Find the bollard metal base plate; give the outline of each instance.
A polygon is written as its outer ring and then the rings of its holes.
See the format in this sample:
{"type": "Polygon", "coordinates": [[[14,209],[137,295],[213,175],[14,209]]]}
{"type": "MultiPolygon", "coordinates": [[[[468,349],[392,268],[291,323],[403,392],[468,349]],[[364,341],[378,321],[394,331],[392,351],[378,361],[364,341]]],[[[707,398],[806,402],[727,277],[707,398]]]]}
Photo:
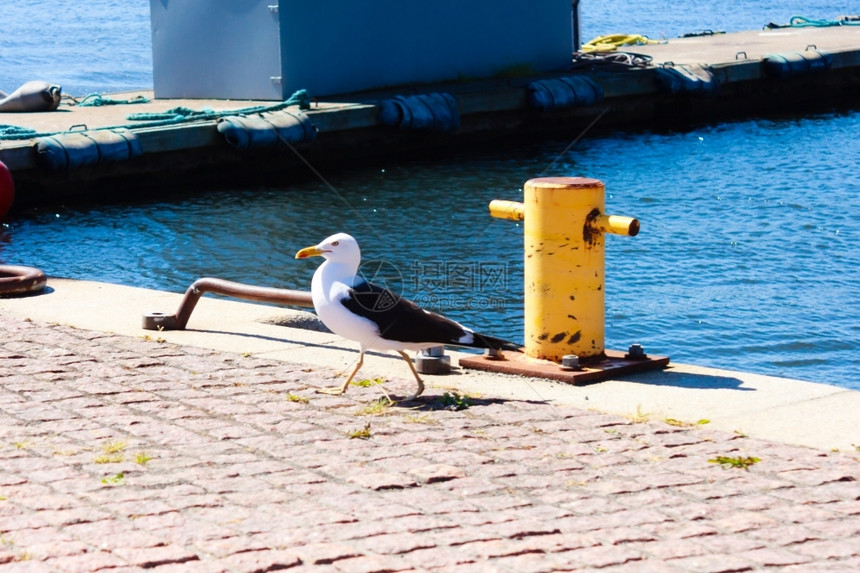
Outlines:
{"type": "Polygon", "coordinates": [[[459,364],[462,368],[550,379],[571,384],[586,384],[610,379],[620,375],[664,368],[669,365],[669,357],[649,355],[641,359],[631,359],[622,351],[605,350],[606,358],[597,362],[586,364],[579,370],[563,370],[560,365],[546,361],[537,361],[529,358],[521,353],[503,352],[504,359],[496,359],[484,356],[467,357],[459,359],[459,364]]]}

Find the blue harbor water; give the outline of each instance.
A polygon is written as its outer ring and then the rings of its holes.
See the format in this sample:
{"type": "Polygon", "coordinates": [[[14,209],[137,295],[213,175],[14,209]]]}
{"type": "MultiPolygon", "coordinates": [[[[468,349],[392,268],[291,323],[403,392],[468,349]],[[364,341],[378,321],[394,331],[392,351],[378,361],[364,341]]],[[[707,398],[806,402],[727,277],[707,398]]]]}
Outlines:
{"type": "MultiPolygon", "coordinates": [[[[325,178],[262,188],[188,189],[167,198],[142,194],[121,203],[46,207],[18,213],[0,227],[0,263],[38,266],[50,274],[181,292],[198,277],[213,276],[260,285],[307,289],[316,261],[294,261],[295,251],[337,231],[348,231],[360,239],[366,258],[390,263],[406,295],[489,333],[522,340],[522,231],[515,223],[489,218],[486,205],[494,198],[521,199],[524,181],[542,175],[594,177],[606,182],[608,211],[640,218],[643,230],[637,238],[607,236],[607,347],[623,349],[633,342],[682,362],[818,381],[860,390],[860,308],[860,222],[860,178],[858,174],[860,109],[694,126],[682,131],[614,132],[585,138],[565,153],[570,140],[548,140],[476,149],[451,157],[399,162],[373,161],[360,168],[324,173],[325,178]]],[[[0,88],[9,91],[31,78],[56,82],[75,94],[151,87],[148,2],[15,2],[3,10],[7,32],[0,44],[0,88]]],[[[792,15],[832,19],[851,10],[842,2],[603,2],[584,0],[582,9],[584,38],[619,32],[671,37],[703,29],[735,31],[788,20],[792,15]]]]}

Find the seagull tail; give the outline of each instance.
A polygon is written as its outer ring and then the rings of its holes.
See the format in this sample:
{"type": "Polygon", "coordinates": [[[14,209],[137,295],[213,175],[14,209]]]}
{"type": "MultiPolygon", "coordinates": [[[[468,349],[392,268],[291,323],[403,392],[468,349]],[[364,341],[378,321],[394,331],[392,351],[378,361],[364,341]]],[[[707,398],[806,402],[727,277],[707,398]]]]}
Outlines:
{"type": "Polygon", "coordinates": [[[474,342],[471,346],[478,348],[488,348],[498,350],[506,350],[518,352],[523,352],[524,346],[520,344],[495,337],[479,333],[473,333],[474,338],[474,342]]]}

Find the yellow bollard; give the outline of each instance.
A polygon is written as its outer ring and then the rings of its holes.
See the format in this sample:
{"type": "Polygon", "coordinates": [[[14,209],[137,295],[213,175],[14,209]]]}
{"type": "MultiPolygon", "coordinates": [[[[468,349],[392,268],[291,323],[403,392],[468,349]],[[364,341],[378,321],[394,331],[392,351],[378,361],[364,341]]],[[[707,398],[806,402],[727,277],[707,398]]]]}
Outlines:
{"type": "Polygon", "coordinates": [[[604,233],[634,236],[639,232],[639,222],[634,218],[605,214],[605,185],[594,178],[534,178],[524,185],[524,202],[497,200],[490,202],[490,213],[493,217],[524,222],[524,285],[525,353],[496,353],[459,358],[461,368],[547,378],[574,384],[597,382],[618,375],[663,368],[669,364],[669,357],[647,355],[640,344],[631,344],[628,352],[604,349],[604,233]]]}
{"type": "Polygon", "coordinates": [[[635,236],[640,229],[637,219],[605,214],[605,185],[596,179],[551,177],[529,180],[524,186],[524,204],[495,200],[490,207],[492,216],[524,221],[525,262],[524,273],[525,354],[531,357],[561,362],[564,355],[575,354],[585,364],[605,358],[604,337],[605,308],[604,303],[604,236],[605,232],[635,236]]]}

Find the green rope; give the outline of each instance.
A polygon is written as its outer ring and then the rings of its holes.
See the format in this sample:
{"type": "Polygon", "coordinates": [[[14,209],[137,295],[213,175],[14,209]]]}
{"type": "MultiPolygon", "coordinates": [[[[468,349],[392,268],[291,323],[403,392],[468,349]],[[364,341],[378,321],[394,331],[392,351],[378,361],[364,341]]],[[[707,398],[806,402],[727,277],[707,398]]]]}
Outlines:
{"type": "Polygon", "coordinates": [[[808,19],[802,16],[793,16],[789,21],[789,25],[792,27],[827,27],[840,25],[838,21],[808,19]]]}
{"type": "Polygon", "coordinates": [[[34,129],[27,128],[11,125],[0,125],[0,139],[24,139],[32,137],[37,133],[34,129]]]}
{"type": "Polygon", "coordinates": [[[156,121],[160,122],[167,121],[172,121],[179,122],[194,119],[208,119],[210,115],[217,113],[208,107],[200,111],[180,106],[168,110],[164,112],[146,112],[134,113],[127,116],[126,119],[133,121],[156,121]]]}
{"type": "MultiPolygon", "coordinates": [[[[300,109],[305,110],[310,108],[310,98],[306,90],[298,90],[288,100],[267,106],[262,105],[234,110],[215,111],[211,110],[194,110],[187,108],[179,107],[160,113],[138,113],[127,116],[127,120],[139,122],[145,121],[147,126],[154,127],[192,122],[217,120],[223,117],[238,115],[247,115],[278,111],[297,104],[300,109]]],[[[0,125],[0,140],[20,140],[64,134],[71,131],[48,132],[40,133],[32,129],[8,125],[0,125]]],[[[140,123],[94,128],[88,131],[110,130],[123,128],[130,129],[142,127],[140,123]]],[[[107,105],[105,104],[89,104],[93,105],[107,105]]]]}
{"type": "Polygon", "coordinates": [[[303,110],[310,108],[310,98],[306,90],[299,90],[286,100],[269,106],[256,106],[234,110],[216,111],[209,109],[198,110],[182,107],[173,108],[164,112],[146,112],[130,114],[126,118],[131,121],[146,121],[148,126],[158,126],[179,124],[188,122],[206,120],[215,120],[228,116],[257,114],[277,111],[296,104],[303,110]]]}
{"type": "Polygon", "coordinates": [[[140,95],[125,100],[108,98],[96,93],[85,96],[77,104],[78,107],[99,107],[109,105],[124,105],[149,103],[150,99],[140,95]]]}
{"type": "Polygon", "coordinates": [[[823,27],[846,26],[855,26],[860,25],[860,17],[854,16],[842,16],[835,20],[818,19],[820,20],[811,19],[801,16],[792,16],[787,24],[782,25],[771,23],[764,27],[768,29],[795,27],[823,27]]]}

